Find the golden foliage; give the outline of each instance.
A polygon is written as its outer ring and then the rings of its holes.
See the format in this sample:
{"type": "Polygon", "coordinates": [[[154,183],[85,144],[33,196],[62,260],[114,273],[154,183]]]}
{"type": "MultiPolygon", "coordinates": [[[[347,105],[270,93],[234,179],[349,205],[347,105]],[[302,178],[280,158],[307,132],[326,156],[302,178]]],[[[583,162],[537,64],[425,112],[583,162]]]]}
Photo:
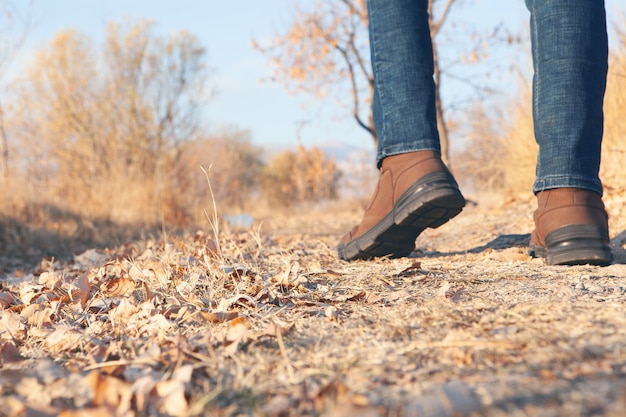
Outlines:
{"type": "Polygon", "coordinates": [[[511,154],[508,149],[515,146],[531,152],[536,149],[531,130],[530,143],[528,137],[506,123],[520,124],[522,128],[529,124],[523,113],[530,105],[530,101],[517,104],[508,104],[512,108],[505,110],[513,113],[512,120],[506,121],[503,114],[498,113],[498,109],[487,108],[480,103],[468,110],[466,130],[463,137],[463,149],[461,155],[455,159],[454,169],[458,179],[462,182],[463,186],[476,190],[497,190],[505,193],[513,186],[512,182],[531,181],[525,185],[532,184],[532,168],[530,173],[523,169],[510,169],[512,164],[519,164],[521,161],[510,161],[504,162],[511,154]],[[508,132],[507,136],[501,132],[508,132]]]}
{"type": "Polygon", "coordinates": [[[624,118],[624,110],[626,106],[626,31],[620,31],[617,41],[613,43],[615,46],[611,53],[605,98],[605,125],[601,172],[601,177],[607,190],[618,190],[622,192],[626,191],[626,179],[624,161],[626,161],[626,118],[624,118]]]}
{"type": "Polygon", "coordinates": [[[196,115],[199,104],[206,99],[204,50],[193,36],[183,32],[162,39],[153,33],[153,24],[143,21],[133,24],[109,24],[106,30],[106,39],[102,48],[96,47],[87,36],[73,30],[60,31],[49,44],[36,53],[31,65],[13,91],[15,98],[6,122],[11,128],[13,154],[23,162],[13,174],[28,178],[31,195],[40,195],[45,191],[61,200],[71,198],[76,207],[117,217],[128,207],[144,206],[142,217],[160,218],[161,197],[178,187],[171,175],[178,160],[180,145],[194,134],[198,126],[196,115]],[[117,203],[109,207],[112,200],[117,203]]]}
{"type": "Polygon", "coordinates": [[[329,84],[333,84],[347,76],[350,70],[346,65],[350,63],[366,66],[367,42],[366,44],[367,12],[366,2],[362,0],[347,1],[315,0],[314,5],[306,10],[297,8],[291,27],[284,34],[274,37],[269,46],[262,46],[257,43],[252,44],[259,50],[269,56],[274,66],[274,74],[277,80],[284,82],[291,91],[305,90],[322,95],[329,84]],[[342,51],[347,52],[347,56],[342,55],[342,51]]]}
{"type": "Polygon", "coordinates": [[[305,9],[296,8],[292,23],[287,31],[274,37],[267,46],[253,41],[253,46],[268,57],[273,66],[273,81],[283,83],[289,92],[307,92],[319,97],[334,96],[340,102],[345,102],[347,96],[351,98],[351,112],[357,123],[375,138],[371,109],[373,94],[373,76],[369,60],[369,47],[367,29],[367,8],[365,0],[316,0],[305,9]]]}
{"type": "Polygon", "coordinates": [[[209,201],[209,191],[205,177],[200,175],[200,166],[207,170],[216,203],[229,210],[247,208],[258,192],[263,168],[262,149],[252,143],[249,131],[230,128],[206,137],[199,137],[184,145],[181,155],[181,169],[179,173],[180,181],[188,196],[193,196],[193,201],[209,201]]]}
{"type": "Polygon", "coordinates": [[[295,151],[284,151],[275,156],[265,167],[263,178],[263,190],[270,204],[274,206],[290,206],[297,203],[317,201],[336,198],[339,173],[334,158],[327,158],[322,151],[316,148],[307,149],[299,145],[295,151]]]}
{"type": "Polygon", "coordinates": [[[535,177],[535,168],[537,159],[538,147],[534,138],[534,131],[532,117],[532,97],[530,83],[522,84],[518,99],[510,105],[510,114],[508,124],[505,124],[504,135],[502,139],[502,157],[494,159],[500,162],[500,168],[503,181],[502,188],[507,194],[530,193],[535,177]]]}

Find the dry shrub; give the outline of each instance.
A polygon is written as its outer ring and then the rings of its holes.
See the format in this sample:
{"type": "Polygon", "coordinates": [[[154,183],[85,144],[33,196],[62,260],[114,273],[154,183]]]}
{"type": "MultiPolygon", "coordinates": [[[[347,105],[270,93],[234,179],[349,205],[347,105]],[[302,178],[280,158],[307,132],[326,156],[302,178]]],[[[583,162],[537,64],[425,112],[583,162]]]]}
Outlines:
{"type": "MultiPolygon", "coordinates": [[[[94,247],[109,246],[136,239],[146,234],[157,232],[160,228],[156,225],[141,223],[141,228],[136,224],[119,221],[115,222],[111,221],[111,216],[88,212],[87,208],[79,208],[73,200],[56,195],[52,190],[42,190],[37,194],[32,193],[27,181],[21,178],[12,177],[2,183],[3,194],[0,200],[0,273],[19,267],[31,262],[38,263],[42,257],[64,258],[94,247]]],[[[112,196],[110,201],[98,210],[100,214],[107,209],[122,208],[116,206],[118,199],[112,196]]]]}
{"type": "Polygon", "coordinates": [[[248,209],[250,205],[258,196],[258,189],[260,185],[263,167],[263,152],[261,148],[251,142],[249,131],[232,128],[228,128],[216,134],[205,137],[200,137],[186,144],[182,153],[179,175],[179,182],[184,185],[188,196],[195,202],[194,213],[196,219],[212,206],[211,198],[215,198],[216,203],[224,210],[231,212],[235,210],[248,209]],[[201,168],[206,169],[207,175],[203,173],[201,168]],[[206,180],[210,181],[210,189],[206,180]],[[209,194],[212,189],[213,197],[209,194]]]}
{"type": "Polygon", "coordinates": [[[273,206],[290,206],[294,204],[305,202],[314,202],[336,198],[338,181],[340,176],[334,157],[329,158],[320,150],[316,148],[307,149],[300,144],[295,151],[289,150],[279,153],[266,165],[263,175],[263,192],[269,203],[273,206]]]}
{"type": "MultiPolygon", "coordinates": [[[[504,107],[505,115],[496,110],[490,109],[488,114],[482,107],[476,108],[470,115],[468,124],[467,143],[455,165],[462,177],[468,179],[469,186],[475,189],[495,191],[509,196],[531,192],[534,179],[537,154],[537,146],[534,140],[531,100],[531,81],[520,82],[519,97],[504,107]]],[[[621,32],[616,47],[612,50],[604,106],[605,117],[602,162],[600,175],[607,190],[617,192],[626,191],[626,180],[624,176],[624,161],[626,157],[626,120],[623,116],[623,110],[626,106],[626,32],[621,32]]]]}
{"type": "Polygon", "coordinates": [[[376,185],[379,177],[379,173],[375,163],[375,156],[373,151],[357,150],[349,154],[340,161],[339,166],[341,172],[340,187],[342,200],[351,200],[355,199],[360,200],[364,199],[366,205],[376,185]]]}
{"type": "Polygon", "coordinates": [[[82,192],[76,192],[77,186],[66,188],[54,179],[34,181],[15,172],[7,179],[0,180],[3,193],[0,199],[0,271],[8,267],[2,257],[10,256],[17,262],[43,256],[64,257],[95,246],[107,246],[161,231],[164,225],[167,229],[197,225],[206,225],[206,214],[211,212],[212,204],[210,188],[202,168],[212,167],[207,170],[216,201],[221,213],[250,209],[250,204],[258,198],[263,165],[261,148],[252,144],[247,131],[229,130],[212,136],[196,138],[183,144],[153,177],[126,177],[121,173],[113,173],[107,180],[99,183],[96,191],[84,188],[82,192]]]}
{"type": "Polygon", "coordinates": [[[61,31],[44,47],[39,49],[13,86],[5,120],[10,143],[10,160],[15,161],[9,174],[11,182],[25,185],[20,192],[24,201],[51,204],[64,211],[88,218],[105,218],[118,223],[133,223],[143,226],[164,222],[177,225],[189,219],[183,188],[175,174],[179,169],[181,146],[194,135],[198,127],[197,109],[207,96],[205,85],[207,73],[203,63],[204,50],[193,35],[182,32],[166,37],[155,36],[153,24],[146,22],[124,25],[108,24],[105,34],[106,41],[99,47],[87,36],[74,30],[61,31]]]}
{"type": "Polygon", "coordinates": [[[505,135],[502,141],[503,154],[500,160],[503,178],[503,184],[502,191],[507,195],[527,194],[532,192],[532,187],[535,177],[535,170],[538,148],[534,138],[534,130],[532,118],[532,92],[530,82],[520,85],[519,98],[511,106],[510,110],[511,118],[506,127],[505,135]]]}
{"type": "Polygon", "coordinates": [[[463,186],[473,191],[484,191],[511,195],[530,191],[532,187],[537,148],[533,138],[529,90],[523,87],[520,99],[503,107],[486,108],[481,104],[477,104],[468,113],[466,130],[464,134],[464,147],[455,160],[453,168],[463,186]]]}
{"type": "Polygon", "coordinates": [[[624,175],[624,161],[626,161],[626,119],[623,112],[626,107],[626,31],[619,31],[615,48],[611,51],[607,89],[605,97],[605,124],[601,172],[601,177],[607,191],[626,191],[626,179],[624,175]]]}

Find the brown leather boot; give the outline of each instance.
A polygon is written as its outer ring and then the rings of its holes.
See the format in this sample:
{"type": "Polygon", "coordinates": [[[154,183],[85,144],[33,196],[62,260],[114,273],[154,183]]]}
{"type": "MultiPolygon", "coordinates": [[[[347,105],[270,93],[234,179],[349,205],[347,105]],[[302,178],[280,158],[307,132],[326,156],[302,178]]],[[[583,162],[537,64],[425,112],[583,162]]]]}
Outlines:
{"type": "Polygon", "coordinates": [[[386,157],[383,161],[378,184],[371,201],[365,212],[363,220],[341,239],[338,249],[339,257],[344,260],[367,259],[383,256],[402,257],[414,251],[416,237],[427,227],[436,228],[460,213],[465,204],[465,200],[460,191],[456,182],[442,161],[439,154],[434,151],[420,151],[386,157]]]}
{"type": "Polygon", "coordinates": [[[607,265],[612,262],[612,254],[609,246],[608,217],[600,195],[590,190],[571,188],[558,188],[537,193],[538,207],[534,214],[535,229],[531,235],[529,252],[531,256],[546,258],[547,265],[580,265],[584,264],[607,265]]]}

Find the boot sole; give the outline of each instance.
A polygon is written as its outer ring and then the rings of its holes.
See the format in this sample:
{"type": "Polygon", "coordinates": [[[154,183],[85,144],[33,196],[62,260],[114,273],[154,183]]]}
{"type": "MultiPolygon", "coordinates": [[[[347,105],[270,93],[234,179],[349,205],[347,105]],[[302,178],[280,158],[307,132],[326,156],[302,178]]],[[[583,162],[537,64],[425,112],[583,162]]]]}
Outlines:
{"type": "Polygon", "coordinates": [[[568,225],[560,228],[550,233],[546,237],[546,247],[541,247],[532,243],[529,248],[529,255],[536,257],[540,257],[545,258],[548,265],[588,265],[607,266],[613,261],[613,256],[609,244],[609,240],[607,231],[594,225],[568,225]]]}
{"type": "Polygon", "coordinates": [[[460,213],[465,205],[465,200],[452,176],[444,172],[436,172],[427,175],[411,186],[398,200],[391,211],[369,230],[346,244],[340,244],[338,248],[339,258],[347,261],[388,256],[395,258],[409,255],[415,249],[415,241],[421,232],[427,228],[438,228],[460,213]]]}

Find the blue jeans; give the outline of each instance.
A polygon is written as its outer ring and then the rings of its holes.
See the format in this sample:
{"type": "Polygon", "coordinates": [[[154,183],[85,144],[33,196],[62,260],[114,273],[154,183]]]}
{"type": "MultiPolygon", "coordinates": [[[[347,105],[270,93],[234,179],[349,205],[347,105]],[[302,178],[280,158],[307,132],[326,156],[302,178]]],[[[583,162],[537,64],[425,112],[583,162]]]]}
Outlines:
{"type": "MultiPolygon", "coordinates": [[[[525,0],[531,15],[530,24],[534,70],[533,89],[533,115],[536,140],[539,146],[535,183],[533,189],[535,193],[549,189],[567,187],[588,189],[602,194],[602,185],[598,176],[603,130],[603,103],[608,65],[608,44],[604,0],[525,0]]],[[[377,157],[378,167],[386,156],[421,150],[440,150],[436,119],[433,54],[428,22],[427,0],[368,0],[370,46],[375,85],[373,109],[375,126],[379,139],[377,157]]]]}

